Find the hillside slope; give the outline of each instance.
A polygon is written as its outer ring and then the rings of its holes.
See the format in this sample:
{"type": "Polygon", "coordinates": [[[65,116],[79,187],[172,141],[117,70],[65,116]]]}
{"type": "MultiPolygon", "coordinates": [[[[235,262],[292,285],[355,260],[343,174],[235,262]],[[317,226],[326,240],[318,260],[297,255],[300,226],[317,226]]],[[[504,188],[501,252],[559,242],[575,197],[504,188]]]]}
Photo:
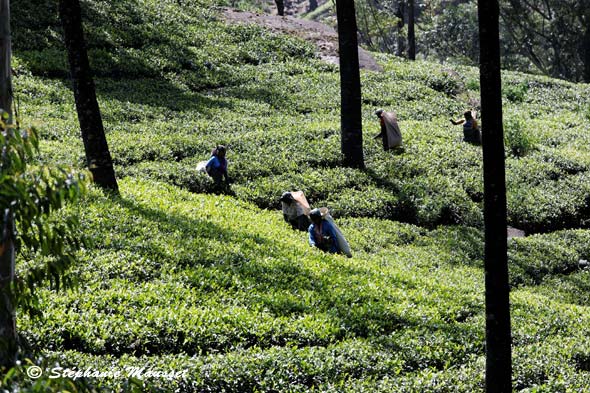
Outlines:
{"type": "MultiPolygon", "coordinates": [[[[461,130],[448,121],[478,103],[479,86],[477,69],[403,60],[374,53],[384,72],[362,71],[366,171],[340,167],[338,68],[320,58],[315,46],[294,36],[271,32],[260,26],[226,24],[219,3],[200,1],[89,1],[83,2],[91,58],[108,139],[123,190],[120,200],[94,192],[82,207],[84,231],[95,239],[97,248],[83,251],[78,292],[43,294],[44,319],[38,322],[21,315],[18,325],[34,350],[29,354],[38,364],[101,368],[150,365],[158,369],[188,371],[178,379],[153,378],[147,382],[166,391],[334,391],[481,391],[483,370],[482,169],[480,148],[461,142],[461,130]],[[303,189],[313,206],[329,206],[353,248],[354,259],[318,253],[307,246],[305,234],[293,232],[281,221],[278,199],[284,190],[303,189]],[[229,145],[230,195],[210,195],[211,181],[194,170],[217,142],[229,145]],[[379,106],[398,112],[406,149],[400,155],[383,152],[375,139],[379,126],[372,112],[379,106]]],[[[529,237],[509,241],[512,294],[516,388],[552,392],[590,389],[587,270],[579,268],[579,259],[590,259],[589,152],[590,87],[522,74],[503,74],[509,214],[510,224],[526,230],[529,237]]],[[[21,1],[14,3],[15,87],[23,123],[38,125],[44,139],[41,161],[84,164],[82,147],[53,1],[39,12],[39,2],[21,1]]],[[[86,378],[76,384],[111,390],[134,390],[135,380],[86,378]]],[[[67,379],[38,379],[39,389],[69,388],[67,379]]],[[[22,368],[12,381],[33,390],[22,368]]]]}
{"type": "MultiPolygon", "coordinates": [[[[465,248],[449,239],[470,238],[476,250],[482,243],[476,233],[453,228],[425,231],[415,226],[368,219],[350,219],[339,222],[355,248],[354,259],[324,254],[305,245],[305,233],[292,231],[277,212],[264,211],[230,197],[193,194],[164,184],[128,179],[121,182],[121,197],[108,197],[93,191],[81,213],[85,232],[94,238],[96,249],[86,251],[75,273],[81,278],[78,290],[58,295],[45,291],[43,321],[20,318],[19,325],[30,346],[42,349],[44,377],[34,382],[25,379],[18,381],[24,388],[44,386],[54,390],[69,379],[48,379],[57,367],[79,370],[120,371],[124,377],[73,380],[83,391],[85,382],[98,389],[123,390],[145,383],[165,391],[309,391],[358,391],[409,392],[449,390],[466,393],[481,390],[484,352],[483,273],[479,267],[465,264],[465,248]],[[146,367],[153,372],[178,373],[175,378],[146,378],[135,382],[127,378],[130,367],[146,367]]],[[[522,388],[544,383],[549,390],[567,383],[570,388],[590,388],[583,362],[588,353],[587,328],[590,318],[587,308],[556,301],[525,288],[513,293],[515,356],[515,377],[522,388]]]]}
{"type": "MultiPolygon", "coordinates": [[[[96,86],[118,174],[161,179],[194,191],[208,191],[208,184],[192,175],[197,162],[206,158],[212,146],[220,142],[229,145],[234,194],[263,208],[278,208],[278,197],[285,189],[304,189],[312,204],[331,206],[336,216],[370,216],[414,223],[431,228],[441,224],[457,224],[481,227],[481,149],[462,143],[460,127],[452,127],[447,119],[460,116],[465,107],[477,106],[479,81],[476,69],[406,61],[376,54],[384,69],[384,73],[362,72],[365,146],[368,172],[340,168],[338,68],[319,59],[316,47],[294,36],[272,33],[254,25],[225,24],[219,10],[190,7],[189,3],[179,8],[176,2],[148,3],[94,1],[87,3],[89,45],[92,63],[99,76],[96,86]],[[384,154],[370,136],[378,134],[378,124],[372,113],[378,106],[397,111],[407,148],[403,155],[384,154]]],[[[590,199],[587,175],[590,164],[587,127],[590,87],[521,74],[507,72],[504,76],[509,224],[533,233],[588,226],[590,214],[586,201],[590,199]]],[[[34,25],[15,26],[16,67],[21,76],[15,82],[23,116],[43,122],[55,151],[50,154],[68,162],[82,160],[81,145],[74,131],[75,121],[64,52],[58,41],[59,28],[49,14],[34,25]],[[72,147],[65,151],[59,147],[63,141],[72,147]]],[[[23,3],[15,7],[16,21],[20,20],[18,12],[32,12],[23,3]]]]}

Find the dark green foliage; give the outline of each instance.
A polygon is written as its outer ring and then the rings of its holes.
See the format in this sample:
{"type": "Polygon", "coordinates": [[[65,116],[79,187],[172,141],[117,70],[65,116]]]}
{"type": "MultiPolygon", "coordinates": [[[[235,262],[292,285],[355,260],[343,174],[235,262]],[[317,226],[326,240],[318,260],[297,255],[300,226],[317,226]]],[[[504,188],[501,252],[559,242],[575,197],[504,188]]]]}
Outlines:
{"type": "Polygon", "coordinates": [[[506,85],[503,89],[503,93],[508,100],[514,103],[520,103],[524,101],[528,90],[528,86],[525,82],[517,85],[506,85]]]}

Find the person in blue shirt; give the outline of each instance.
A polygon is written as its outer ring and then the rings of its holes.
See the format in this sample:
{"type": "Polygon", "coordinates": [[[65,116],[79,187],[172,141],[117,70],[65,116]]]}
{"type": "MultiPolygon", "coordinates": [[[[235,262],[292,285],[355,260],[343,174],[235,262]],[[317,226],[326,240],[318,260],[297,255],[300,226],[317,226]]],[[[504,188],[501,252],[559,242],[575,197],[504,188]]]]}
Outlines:
{"type": "Polygon", "coordinates": [[[226,149],[224,145],[219,145],[211,152],[211,157],[208,161],[205,167],[207,173],[214,181],[216,186],[220,187],[224,178],[226,183],[229,183],[227,168],[227,161],[225,157],[226,153],[226,149]]]}
{"type": "Polygon", "coordinates": [[[321,250],[333,253],[338,253],[339,251],[336,234],[334,227],[329,221],[322,219],[320,210],[316,208],[310,212],[310,218],[312,222],[308,229],[309,239],[309,243],[312,247],[316,247],[321,250]]]}

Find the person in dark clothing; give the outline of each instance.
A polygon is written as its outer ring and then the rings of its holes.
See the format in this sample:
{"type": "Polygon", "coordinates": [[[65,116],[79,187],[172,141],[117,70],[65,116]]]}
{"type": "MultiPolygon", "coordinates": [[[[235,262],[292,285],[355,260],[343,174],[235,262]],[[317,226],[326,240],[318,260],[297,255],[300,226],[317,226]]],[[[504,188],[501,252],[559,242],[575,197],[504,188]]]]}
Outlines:
{"type": "Polygon", "coordinates": [[[211,153],[211,157],[208,161],[205,167],[207,174],[214,180],[216,187],[221,187],[224,178],[227,185],[229,182],[228,174],[227,170],[226,149],[224,145],[218,145],[211,153]]]}
{"type": "Polygon", "coordinates": [[[464,119],[455,120],[451,119],[450,120],[453,125],[458,125],[462,124],[463,126],[464,141],[470,143],[477,144],[477,145],[481,144],[481,134],[478,123],[472,111],[466,111],[464,114],[464,119]]]}
{"type": "Polygon", "coordinates": [[[323,220],[320,209],[315,209],[311,210],[310,214],[310,218],[312,222],[308,229],[309,241],[310,246],[320,248],[318,249],[332,253],[339,253],[339,248],[337,240],[337,235],[334,226],[327,220],[323,220]]]}

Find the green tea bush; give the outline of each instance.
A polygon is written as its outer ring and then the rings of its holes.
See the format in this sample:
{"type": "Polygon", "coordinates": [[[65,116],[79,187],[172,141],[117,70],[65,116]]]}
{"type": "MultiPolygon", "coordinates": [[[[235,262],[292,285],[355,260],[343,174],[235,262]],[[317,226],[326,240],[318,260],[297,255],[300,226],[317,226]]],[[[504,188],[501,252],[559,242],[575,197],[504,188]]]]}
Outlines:
{"type": "Polygon", "coordinates": [[[166,182],[194,192],[211,192],[214,188],[214,184],[211,178],[207,174],[197,172],[195,163],[156,161],[144,162],[125,168],[118,172],[119,176],[143,177],[143,178],[166,182]]]}
{"type": "Polygon", "coordinates": [[[528,91],[528,85],[525,83],[521,83],[516,85],[512,84],[508,84],[503,87],[503,94],[510,102],[515,103],[519,103],[524,102],[528,91]]]}
{"type": "MultiPolygon", "coordinates": [[[[558,149],[544,149],[543,152],[542,160],[553,165],[567,175],[575,175],[582,172],[587,172],[590,168],[590,158],[583,152],[577,149],[570,147],[558,149]]],[[[554,178],[554,176],[550,176],[549,178],[554,178]]]]}
{"type": "Polygon", "coordinates": [[[511,273],[511,279],[514,284],[539,284],[546,279],[550,279],[556,275],[567,275],[580,270],[579,261],[590,257],[590,251],[586,242],[589,235],[587,230],[565,230],[541,235],[536,235],[519,239],[513,239],[509,248],[509,254],[511,273]]]}
{"type": "Polygon", "coordinates": [[[28,71],[36,75],[55,78],[66,78],[69,74],[69,70],[67,60],[67,54],[64,49],[51,48],[47,48],[42,50],[31,50],[18,52],[18,55],[21,60],[26,66],[28,71]]]}
{"type": "MultiPolygon", "coordinates": [[[[541,294],[552,294],[552,297],[564,303],[568,303],[583,306],[588,303],[588,290],[587,281],[589,272],[587,268],[580,266],[578,270],[566,275],[559,275],[550,277],[546,277],[544,281],[537,287],[537,291],[541,294]]],[[[579,255],[583,258],[587,257],[584,253],[579,255]]]]}
{"type": "Polygon", "coordinates": [[[568,228],[587,227],[589,213],[587,206],[590,191],[586,182],[587,175],[582,173],[577,175],[567,176],[553,181],[547,180],[535,186],[523,186],[508,193],[509,220],[517,227],[522,228],[526,231],[536,233],[568,228]]]}
{"type": "Polygon", "coordinates": [[[515,157],[522,157],[528,154],[536,148],[535,140],[534,139],[525,128],[525,124],[522,120],[510,118],[505,121],[504,130],[504,137],[507,150],[515,157]]]}
{"type": "Polygon", "coordinates": [[[438,73],[429,75],[426,80],[426,84],[436,91],[442,92],[449,96],[455,96],[459,94],[464,88],[463,83],[459,74],[452,70],[448,69],[438,73]]]}
{"type": "Polygon", "coordinates": [[[405,216],[408,211],[415,212],[416,222],[420,225],[433,228],[439,225],[448,225],[460,223],[471,226],[480,226],[482,222],[482,215],[481,211],[464,191],[453,182],[445,178],[427,177],[429,178],[418,178],[411,182],[405,184],[400,191],[400,215],[405,216]]]}
{"type": "MultiPolygon", "coordinates": [[[[464,390],[479,389],[482,380],[466,378],[481,372],[482,364],[475,361],[483,356],[483,324],[481,260],[483,245],[479,231],[458,227],[440,228],[431,232],[415,226],[365,218],[349,218],[338,221],[357,255],[351,260],[308,250],[304,234],[291,231],[276,212],[266,212],[232,198],[191,194],[160,183],[128,179],[121,181],[122,198],[105,197],[94,191],[82,220],[84,231],[94,239],[97,249],[86,251],[77,273],[83,281],[79,291],[59,297],[46,291],[42,301],[48,305],[42,325],[23,318],[24,335],[33,346],[47,349],[45,355],[62,365],[101,367],[146,364],[161,368],[187,369],[189,378],[147,380],[139,383],[165,390],[180,386],[186,391],[213,391],[280,390],[287,384],[296,390],[325,389],[343,384],[378,389],[399,386],[392,391],[406,391],[438,381],[435,389],[458,385],[464,390]],[[176,311],[170,314],[171,303],[176,311]]],[[[546,240],[549,244],[587,244],[585,232],[566,232],[546,240]]],[[[520,240],[514,252],[522,258],[535,259],[534,237],[520,240]]],[[[85,382],[110,389],[126,388],[131,380],[89,380],[85,382]]],[[[570,261],[560,248],[539,251],[545,261],[570,261]]],[[[547,325],[544,303],[538,303],[535,326],[547,325]]],[[[572,329],[564,319],[548,333],[569,335],[572,329]]],[[[524,370],[517,373],[527,386],[538,380],[524,370]]],[[[551,358],[548,364],[551,375],[559,375],[558,363],[551,358]]],[[[530,325],[529,317],[516,315],[525,327],[530,325]]],[[[517,338],[527,337],[519,321],[517,338]]],[[[562,271],[558,262],[553,272],[562,271]]]]}

